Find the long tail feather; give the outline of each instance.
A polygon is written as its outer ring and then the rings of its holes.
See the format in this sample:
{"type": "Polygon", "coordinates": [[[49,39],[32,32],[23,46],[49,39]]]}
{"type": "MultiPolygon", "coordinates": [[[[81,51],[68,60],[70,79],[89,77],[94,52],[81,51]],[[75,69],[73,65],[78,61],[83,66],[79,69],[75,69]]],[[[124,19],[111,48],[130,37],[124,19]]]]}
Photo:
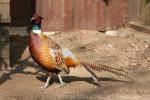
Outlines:
{"type": "Polygon", "coordinates": [[[87,66],[83,66],[92,76],[93,80],[100,86],[101,86],[99,80],[99,79],[96,75],[96,74],[92,72],[90,68],[87,66]]]}
{"type": "Polygon", "coordinates": [[[84,66],[88,66],[93,69],[99,71],[103,70],[106,71],[110,72],[119,76],[125,77],[126,78],[130,80],[133,80],[131,78],[127,76],[127,72],[126,72],[121,69],[119,69],[111,67],[105,65],[97,64],[93,62],[88,62],[83,60],[82,59],[80,63],[84,66]]]}

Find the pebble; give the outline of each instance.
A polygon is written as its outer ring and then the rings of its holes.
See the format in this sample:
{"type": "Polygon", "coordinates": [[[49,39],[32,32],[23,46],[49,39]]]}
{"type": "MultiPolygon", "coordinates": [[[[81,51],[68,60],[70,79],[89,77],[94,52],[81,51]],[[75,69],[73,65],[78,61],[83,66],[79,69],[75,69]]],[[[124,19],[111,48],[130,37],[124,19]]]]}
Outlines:
{"type": "Polygon", "coordinates": [[[117,36],[118,32],[117,30],[109,30],[111,31],[106,31],[105,34],[109,36],[117,36]]]}

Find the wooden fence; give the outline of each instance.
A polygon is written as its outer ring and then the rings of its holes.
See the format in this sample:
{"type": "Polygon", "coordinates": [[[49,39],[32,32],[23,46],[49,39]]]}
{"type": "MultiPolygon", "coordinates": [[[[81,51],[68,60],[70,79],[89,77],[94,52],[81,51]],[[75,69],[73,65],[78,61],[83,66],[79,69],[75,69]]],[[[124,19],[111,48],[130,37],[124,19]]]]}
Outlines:
{"type": "MultiPolygon", "coordinates": [[[[125,24],[129,21],[132,21],[144,24],[145,25],[150,25],[150,0],[10,0],[10,8],[11,22],[11,26],[26,26],[30,25],[30,19],[32,15],[35,11],[35,4],[36,6],[36,12],[42,16],[44,17],[42,28],[45,31],[61,31],[75,29],[88,29],[92,30],[103,31],[112,29],[116,29],[125,24]]],[[[0,12],[7,12],[8,6],[6,10],[3,6],[0,12]]]]}
{"type": "Polygon", "coordinates": [[[100,31],[104,31],[110,29],[116,29],[126,23],[128,18],[128,4],[127,0],[37,0],[36,5],[36,9],[37,13],[43,16],[44,18],[42,26],[43,30],[48,31],[71,30],[69,29],[87,29],[100,31]]]}

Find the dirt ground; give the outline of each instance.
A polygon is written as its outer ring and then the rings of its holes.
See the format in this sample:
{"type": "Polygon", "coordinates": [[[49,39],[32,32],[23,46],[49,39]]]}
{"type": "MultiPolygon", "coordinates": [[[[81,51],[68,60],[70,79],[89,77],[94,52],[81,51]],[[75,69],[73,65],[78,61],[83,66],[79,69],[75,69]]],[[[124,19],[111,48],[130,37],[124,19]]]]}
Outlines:
{"type": "Polygon", "coordinates": [[[74,30],[67,32],[58,32],[54,35],[48,36],[64,47],[66,47],[73,51],[77,56],[89,60],[94,61],[98,63],[124,69],[133,80],[133,82],[129,82],[129,80],[125,79],[104,71],[100,72],[94,72],[100,77],[101,87],[97,86],[93,81],[91,77],[87,71],[83,68],[79,66],[79,67],[71,69],[70,75],[63,75],[63,78],[66,84],[63,88],[58,88],[59,84],[57,77],[53,77],[48,88],[46,89],[39,88],[45,83],[46,79],[44,73],[37,64],[36,65],[30,56],[28,51],[27,44],[27,37],[15,36],[10,37],[10,63],[13,68],[5,69],[0,70],[0,100],[142,100],[149,100],[150,96],[150,34],[141,33],[129,28],[124,29],[119,29],[115,36],[109,36],[104,33],[95,31],[81,30],[74,30]]]}

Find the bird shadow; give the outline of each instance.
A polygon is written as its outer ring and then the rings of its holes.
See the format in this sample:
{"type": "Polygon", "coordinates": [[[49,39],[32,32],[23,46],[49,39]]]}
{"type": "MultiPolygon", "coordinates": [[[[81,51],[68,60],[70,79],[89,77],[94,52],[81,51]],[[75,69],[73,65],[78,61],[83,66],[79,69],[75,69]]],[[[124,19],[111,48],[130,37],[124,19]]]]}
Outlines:
{"type": "Polygon", "coordinates": [[[4,66],[4,68],[9,68],[8,67],[8,65],[6,61],[5,60],[5,59],[9,59],[2,56],[3,55],[2,52],[7,45],[9,43],[0,43],[0,70],[3,69],[2,66],[4,66]]]}
{"type": "Polygon", "coordinates": [[[10,57],[10,66],[13,67],[17,64],[19,60],[20,60],[23,53],[27,47],[28,41],[27,43],[28,37],[27,36],[13,35],[11,35],[10,38],[10,51],[9,49],[10,57]]]}
{"type": "Polygon", "coordinates": [[[4,52],[7,52],[4,54],[3,54],[5,49],[6,49],[9,44],[9,31],[8,26],[0,26],[0,70],[4,68],[8,68],[9,64],[8,66],[8,63],[5,61],[9,59],[8,58],[7,54],[5,54],[9,52],[9,50],[4,52]]]}
{"type": "Polygon", "coordinates": [[[38,65],[37,65],[33,62],[29,62],[28,60],[32,57],[28,56],[26,59],[19,61],[16,62],[17,66],[16,66],[9,70],[4,70],[9,72],[4,72],[0,78],[0,85],[7,81],[8,80],[12,79],[12,75],[17,74],[21,73],[19,74],[31,75],[38,75],[39,72],[43,72],[38,65]],[[27,68],[27,65],[29,67],[30,65],[30,68],[34,68],[36,71],[37,72],[25,71],[24,72],[25,68],[27,68]]]}
{"type": "MultiPolygon", "coordinates": [[[[21,58],[23,53],[27,47],[27,36],[11,35],[9,41],[10,39],[9,54],[9,59],[10,63],[9,61],[10,65],[9,66],[11,67],[4,69],[0,70],[2,71],[1,73],[2,75],[0,77],[0,85],[4,83],[8,80],[12,79],[12,75],[20,73],[21,74],[31,75],[35,75],[37,73],[42,72],[42,71],[38,65],[33,62],[31,62],[28,60],[32,57],[29,55],[27,55],[26,58],[23,59],[21,58]],[[25,71],[25,70],[27,67],[34,68],[36,72],[35,73],[31,71],[25,71]]],[[[0,66],[2,62],[1,60],[0,64],[0,66]]],[[[1,57],[1,52],[0,55],[1,57]]]]}
{"type": "MultiPolygon", "coordinates": [[[[2,84],[13,77],[10,77],[15,74],[21,73],[20,74],[32,75],[36,75],[36,78],[41,81],[44,82],[46,82],[47,77],[45,76],[43,75],[45,74],[40,74],[42,73],[40,72],[45,73],[44,70],[41,70],[40,66],[37,65],[33,62],[29,62],[28,60],[32,57],[28,56],[26,59],[19,61],[17,61],[17,66],[16,66],[9,71],[8,73],[4,73],[0,78],[0,84],[2,84]],[[23,70],[26,68],[28,67],[26,66],[30,66],[30,67],[35,69],[36,71],[37,72],[25,71],[23,70]]],[[[85,82],[99,86],[98,84],[93,81],[92,77],[86,77],[70,76],[62,76],[62,77],[64,81],[64,82],[68,83],[80,81],[85,81],[85,82]]],[[[101,81],[107,81],[122,82],[126,82],[128,81],[124,81],[113,78],[101,77],[98,79],[101,81]]],[[[54,83],[55,81],[55,83],[59,83],[58,77],[55,75],[54,75],[49,83],[50,85],[54,83]]]]}
{"type": "MultiPolygon", "coordinates": [[[[67,83],[75,82],[80,81],[84,81],[90,84],[92,84],[98,86],[100,86],[95,82],[93,81],[92,77],[84,77],[70,76],[62,76],[64,82],[67,83]]],[[[107,81],[122,82],[126,82],[128,81],[124,81],[113,78],[101,77],[99,79],[100,83],[102,81],[107,81]]],[[[51,81],[50,79],[49,85],[52,85],[54,83],[59,83],[59,80],[57,76],[55,75],[56,76],[52,76],[51,81]]],[[[36,76],[37,79],[43,82],[46,82],[47,78],[47,77],[43,75],[40,75],[36,76]]]]}
{"type": "MultiPolygon", "coordinates": [[[[32,57],[30,56],[29,56],[22,60],[20,60],[21,58],[21,56],[27,46],[27,37],[24,37],[16,36],[14,37],[10,37],[10,40],[12,44],[10,46],[10,66],[13,67],[9,72],[3,74],[0,78],[0,85],[7,81],[8,80],[12,78],[12,75],[20,73],[20,74],[33,75],[37,75],[37,79],[39,79],[41,81],[46,82],[46,77],[42,75],[44,74],[39,74],[39,73],[44,71],[40,69],[40,67],[33,62],[31,62],[28,60],[32,57]],[[24,71],[25,68],[27,68],[27,66],[35,69],[36,71],[35,73],[28,71],[24,71]],[[15,43],[16,40],[19,43],[15,43]],[[22,40],[24,41],[21,41],[22,40]],[[15,66],[16,65],[18,66],[15,66]]],[[[63,80],[67,83],[69,83],[79,81],[84,81],[91,84],[97,85],[99,85],[95,83],[91,77],[84,77],[68,76],[63,76],[63,80]]],[[[100,77],[102,78],[98,78],[102,81],[111,81],[122,82],[126,82],[124,81],[123,81],[112,78],[100,77]]],[[[59,81],[57,77],[55,75],[50,82],[50,84],[53,84],[53,82],[59,83],[59,81]]]]}

